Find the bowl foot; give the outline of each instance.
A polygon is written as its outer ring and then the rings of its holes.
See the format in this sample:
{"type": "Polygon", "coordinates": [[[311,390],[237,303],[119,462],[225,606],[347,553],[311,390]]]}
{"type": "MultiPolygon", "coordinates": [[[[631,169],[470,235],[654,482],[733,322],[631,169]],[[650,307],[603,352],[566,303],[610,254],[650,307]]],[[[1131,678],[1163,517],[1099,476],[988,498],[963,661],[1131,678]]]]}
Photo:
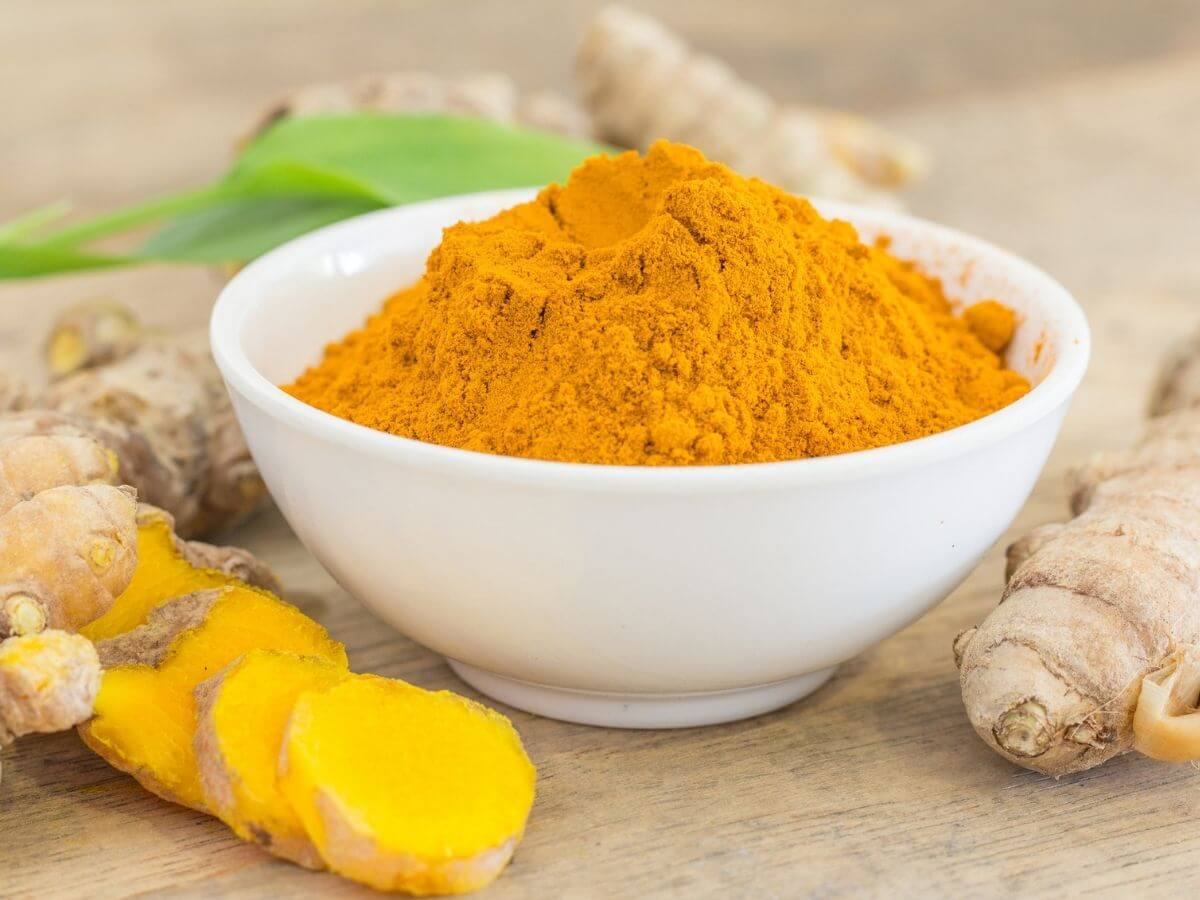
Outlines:
{"type": "Polygon", "coordinates": [[[735,721],[779,709],[813,692],[831,677],[836,666],[774,683],[724,691],[688,693],[609,693],[557,688],[509,678],[452,660],[447,661],[459,677],[477,690],[502,703],[543,716],[570,722],[613,728],[657,729],[693,727],[735,721]]]}

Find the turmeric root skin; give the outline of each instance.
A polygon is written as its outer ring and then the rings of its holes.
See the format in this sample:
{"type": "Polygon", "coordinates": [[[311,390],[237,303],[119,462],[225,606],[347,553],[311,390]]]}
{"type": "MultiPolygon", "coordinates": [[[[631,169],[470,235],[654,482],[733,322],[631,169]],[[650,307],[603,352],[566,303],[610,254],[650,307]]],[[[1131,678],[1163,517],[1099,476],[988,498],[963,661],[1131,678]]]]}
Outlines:
{"type": "Polygon", "coordinates": [[[322,869],[326,865],[289,804],[277,787],[277,768],[287,723],[298,697],[305,692],[324,690],[349,675],[346,669],[329,660],[282,651],[258,650],[249,652],[196,689],[197,726],[194,745],[206,807],[244,840],[256,842],[274,855],[311,869],[322,869]]]}
{"type": "Polygon", "coordinates": [[[41,492],[0,516],[0,627],[0,637],[52,628],[75,631],[105,613],[132,579],[136,564],[136,504],[131,491],[107,485],[59,486],[41,492]]]}
{"type": "Polygon", "coordinates": [[[131,581],[114,604],[105,614],[81,629],[86,636],[97,642],[118,636],[145,623],[153,609],[179,596],[203,590],[223,587],[235,582],[257,587],[277,595],[281,593],[278,580],[270,568],[247,552],[238,548],[214,546],[180,539],[175,533],[172,517],[162,510],[142,503],[137,512],[137,549],[138,565],[131,581]]]}
{"type": "Polygon", "coordinates": [[[321,626],[271,594],[234,582],[223,587],[199,591],[153,608],[144,625],[98,644],[97,649],[105,670],[92,719],[79,728],[86,744],[115,767],[130,774],[151,792],[177,803],[207,812],[193,745],[196,727],[195,687],[245,652],[260,648],[274,648],[322,656],[345,668],[345,651],[321,626]]]}
{"type": "Polygon", "coordinates": [[[8,638],[0,643],[0,747],[13,738],[36,732],[47,733],[65,730],[83,721],[91,715],[100,680],[100,663],[93,645],[81,636],[55,630],[42,633],[8,638]]]}

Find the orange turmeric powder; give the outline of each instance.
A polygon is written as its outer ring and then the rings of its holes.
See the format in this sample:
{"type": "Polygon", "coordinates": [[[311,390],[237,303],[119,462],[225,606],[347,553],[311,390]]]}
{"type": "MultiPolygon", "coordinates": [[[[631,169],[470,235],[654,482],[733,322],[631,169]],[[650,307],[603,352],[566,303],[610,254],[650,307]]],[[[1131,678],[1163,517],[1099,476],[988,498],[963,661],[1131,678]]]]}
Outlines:
{"type": "Polygon", "coordinates": [[[952,308],[939,285],[881,247],[864,246],[849,223],[824,220],[809,203],[762,182],[742,177],[685,146],[659,142],[642,158],[633,152],[587,160],[563,186],[547,186],[538,197],[487,220],[448,227],[420,282],[392,297],[363,327],[328,347],[324,359],[285,389],[299,399],[350,421],[418,440],[495,454],[602,464],[727,464],[796,459],[872,448],[933,434],[977,419],[1016,400],[1030,389],[952,308]]]}

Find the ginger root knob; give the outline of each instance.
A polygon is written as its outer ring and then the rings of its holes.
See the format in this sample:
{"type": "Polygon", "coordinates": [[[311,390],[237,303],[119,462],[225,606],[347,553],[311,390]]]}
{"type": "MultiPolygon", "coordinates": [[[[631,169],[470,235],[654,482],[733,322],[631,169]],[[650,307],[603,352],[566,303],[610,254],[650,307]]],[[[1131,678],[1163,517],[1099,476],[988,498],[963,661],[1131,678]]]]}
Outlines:
{"type": "Polygon", "coordinates": [[[1045,708],[1036,701],[1028,700],[1010,709],[997,720],[993,733],[998,744],[1006,751],[1014,756],[1025,758],[1037,757],[1044,753],[1053,740],[1055,731],[1048,719],[1045,708]]]}

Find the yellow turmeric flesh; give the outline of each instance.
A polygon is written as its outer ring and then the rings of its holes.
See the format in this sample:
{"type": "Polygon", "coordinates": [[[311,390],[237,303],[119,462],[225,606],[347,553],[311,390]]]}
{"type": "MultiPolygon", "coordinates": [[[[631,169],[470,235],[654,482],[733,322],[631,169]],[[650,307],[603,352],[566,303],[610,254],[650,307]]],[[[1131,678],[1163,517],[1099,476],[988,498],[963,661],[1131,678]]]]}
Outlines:
{"type": "Polygon", "coordinates": [[[296,701],[303,692],[328,688],[349,675],[343,666],[324,658],[281,651],[258,650],[249,652],[197,689],[197,733],[194,741],[205,805],[245,840],[257,842],[276,855],[315,869],[324,865],[296,813],[277,788],[277,768],[285,730],[296,701]]]}
{"type": "Polygon", "coordinates": [[[111,765],[134,776],[144,787],[168,800],[206,811],[193,744],[196,728],[195,688],[245,652],[260,648],[287,650],[324,658],[344,669],[347,664],[345,650],[322,627],[295,608],[264,591],[236,583],[178,598],[153,609],[144,625],[97,645],[105,669],[96,701],[94,718],[80,727],[81,738],[111,765]]]}
{"type": "MultiPolygon", "coordinates": [[[[175,536],[172,518],[161,510],[143,506],[138,513],[136,567],[128,584],[105,614],[81,628],[80,632],[94,642],[110,639],[142,625],[151,611],[169,600],[198,591],[217,588],[243,580],[210,565],[198,565],[196,553],[188,554],[189,544],[181,541],[175,536]]],[[[241,552],[230,548],[211,548],[207,545],[193,545],[215,552],[208,554],[241,552]]]]}
{"type": "Polygon", "coordinates": [[[566,182],[486,221],[448,227],[420,282],[392,297],[363,327],[328,347],[323,360],[285,388],[298,399],[365,426],[424,441],[497,454],[553,460],[626,465],[749,463],[821,456],[893,444],[963,425],[1011,403],[1030,389],[1026,379],[1004,367],[991,328],[979,333],[952,308],[940,285],[880,246],[865,246],[849,223],[824,220],[809,203],[757,180],[743,178],[686,146],[658,142],[641,158],[634,152],[588,160],[566,182]]]}
{"type": "Polygon", "coordinates": [[[521,837],[534,797],[535,773],[511,724],[502,715],[449,692],[430,692],[396,680],[361,674],[342,681],[328,690],[302,694],[293,710],[280,761],[280,786],[331,870],[378,889],[419,894],[466,892],[487,885],[504,869],[521,837]]]}

